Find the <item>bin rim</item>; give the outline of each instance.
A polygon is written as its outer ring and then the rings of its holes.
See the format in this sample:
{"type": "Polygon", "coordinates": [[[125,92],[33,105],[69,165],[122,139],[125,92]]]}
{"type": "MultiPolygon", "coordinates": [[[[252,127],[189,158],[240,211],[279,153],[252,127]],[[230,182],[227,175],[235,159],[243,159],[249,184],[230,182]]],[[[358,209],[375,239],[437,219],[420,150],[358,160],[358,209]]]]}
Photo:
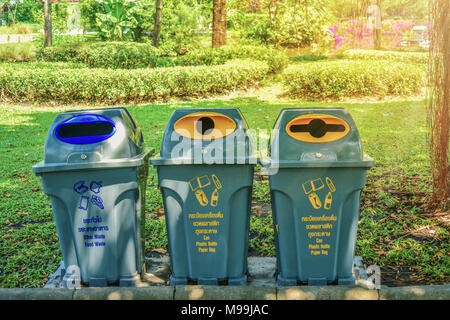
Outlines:
{"type": "Polygon", "coordinates": [[[144,163],[146,158],[154,154],[154,148],[144,148],[143,152],[132,158],[110,159],[104,161],[100,161],[83,163],[52,163],[46,164],[45,161],[42,161],[32,167],[33,172],[37,175],[44,173],[58,172],[73,171],[85,170],[102,169],[123,168],[132,167],[138,167],[144,163]]]}

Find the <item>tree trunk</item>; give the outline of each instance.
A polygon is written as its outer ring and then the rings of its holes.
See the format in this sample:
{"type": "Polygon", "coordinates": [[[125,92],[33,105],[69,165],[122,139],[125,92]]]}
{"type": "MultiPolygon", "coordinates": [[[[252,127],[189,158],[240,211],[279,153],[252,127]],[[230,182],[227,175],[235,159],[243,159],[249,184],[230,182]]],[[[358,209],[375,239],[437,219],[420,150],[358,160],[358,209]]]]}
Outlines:
{"type": "Polygon", "coordinates": [[[450,98],[450,44],[448,40],[450,37],[450,3],[446,0],[432,0],[430,3],[432,26],[430,32],[431,37],[429,65],[429,87],[428,98],[429,96],[427,121],[428,133],[428,145],[430,149],[430,165],[432,181],[432,196],[429,203],[429,209],[434,210],[441,210],[445,213],[450,207],[450,177],[449,160],[448,156],[449,152],[450,114],[449,110],[450,98]]]}
{"type": "Polygon", "coordinates": [[[259,5],[259,0],[250,0],[251,11],[252,13],[256,13],[257,9],[258,11],[259,5]]]}
{"type": "Polygon", "coordinates": [[[15,10],[11,9],[12,15],[12,24],[14,27],[15,23],[17,8],[17,0],[14,5],[14,9],[15,10]]]}
{"type": "Polygon", "coordinates": [[[50,0],[44,0],[44,47],[47,47],[52,46],[52,31],[51,12],[51,4],[50,0]]]}
{"type": "Polygon", "coordinates": [[[153,37],[153,46],[157,47],[159,46],[162,17],[162,11],[163,5],[162,0],[156,0],[155,22],[154,26],[153,37]]]}
{"type": "Polygon", "coordinates": [[[381,13],[381,0],[377,0],[378,13],[377,14],[375,25],[375,48],[376,50],[380,50],[381,48],[381,34],[382,30],[381,13]]]}
{"type": "Polygon", "coordinates": [[[213,26],[212,43],[212,47],[215,48],[220,47],[226,45],[226,0],[213,0],[213,26]]]}

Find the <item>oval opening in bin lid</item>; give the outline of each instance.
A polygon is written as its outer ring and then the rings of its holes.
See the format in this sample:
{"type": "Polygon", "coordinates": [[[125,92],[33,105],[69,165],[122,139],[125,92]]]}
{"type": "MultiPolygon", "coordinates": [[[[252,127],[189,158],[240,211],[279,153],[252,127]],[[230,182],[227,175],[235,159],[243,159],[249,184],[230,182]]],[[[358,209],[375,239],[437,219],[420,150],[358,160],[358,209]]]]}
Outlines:
{"type": "Polygon", "coordinates": [[[107,117],[95,114],[83,114],[74,116],[60,123],[55,129],[55,136],[60,140],[67,143],[76,144],[89,144],[103,141],[114,135],[116,131],[115,123],[107,117]]]}
{"type": "Polygon", "coordinates": [[[321,114],[307,114],[295,118],[288,123],[285,129],[289,136],[297,140],[305,142],[324,143],[338,140],[346,136],[350,130],[350,126],[342,119],[331,115],[321,114]]]}
{"type": "Polygon", "coordinates": [[[223,114],[212,112],[194,112],[183,117],[176,121],[174,128],[175,132],[184,137],[192,139],[215,139],[222,138],[232,133],[236,130],[236,124],[234,120],[223,114]]]}

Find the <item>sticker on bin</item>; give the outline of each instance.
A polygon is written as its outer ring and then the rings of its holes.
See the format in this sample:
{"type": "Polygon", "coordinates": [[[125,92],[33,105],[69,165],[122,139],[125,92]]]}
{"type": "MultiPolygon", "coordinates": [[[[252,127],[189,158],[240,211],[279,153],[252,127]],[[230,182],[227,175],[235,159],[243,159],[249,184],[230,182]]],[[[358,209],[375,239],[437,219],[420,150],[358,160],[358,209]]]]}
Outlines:
{"type": "Polygon", "coordinates": [[[344,137],[349,133],[350,129],[349,125],[343,120],[334,116],[322,114],[307,114],[295,118],[286,125],[286,131],[288,135],[297,140],[305,142],[324,143],[338,140],[344,137]]]}
{"type": "Polygon", "coordinates": [[[232,133],[236,130],[236,123],[229,117],[223,114],[212,112],[194,112],[196,113],[189,114],[179,119],[174,125],[175,132],[184,137],[192,139],[215,139],[222,138],[232,133]]]}
{"type": "Polygon", "coordinates": [[[194,193],[196,198],[201,206],[206,206],[209,204],[214,207],[216,207],[218,203],[219,199],[219,190],[223,187],[218,177],[213,173],[210,180],[207,174],[200,177],[196,177],[190,180],[189,181],[189,185],[191,189],[194,193]],[[211,179],[215,188],[211,196],[210,202],[203,189],[211,185],[211,179]]]}
{"type": "Polygon", "coordinates": [[[319,195],[315,192],[325,188],[325,184],[321,178],[316,179],[307,181],[302,184],[302,188],[304,192],[304,194],[308,196],[308,199],[311,204],[313,208],[317,210],[322,208],[322,202],[323,204],[323,208],[327,210],[331,209],[332,202],[333,196],[332,198],[332,193],[336,191],[336,189],[330,177],[325,177],[326,186],[328,187],[328,191],[323,202],[320,200],[319,195]]]}

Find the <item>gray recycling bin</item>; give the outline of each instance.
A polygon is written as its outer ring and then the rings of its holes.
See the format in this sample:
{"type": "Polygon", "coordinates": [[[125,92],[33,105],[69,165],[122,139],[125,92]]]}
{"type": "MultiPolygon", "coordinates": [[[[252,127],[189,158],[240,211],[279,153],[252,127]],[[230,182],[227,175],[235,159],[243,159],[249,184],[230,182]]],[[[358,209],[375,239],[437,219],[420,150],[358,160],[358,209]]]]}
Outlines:
{"type": "Polygon", "coordinates": [[[157,168],[159,185],[164,202],[170,259],[172,272],[170,279],[170,285],[188,284],[191,280],[203,285],[219,285],[222,281],[230,285],[245,285],[247,281],[247,265],[249,225],[254,166],[257,162],[255,146],[249,134],[247,125],[240,111],[233,108],[217,108],[213,109],[179,109],[173,113],[166,127],[160,153],[162,157],[151,159],[151,163],[157,168]]]}
{"type": "Polygon", "coordinates": [[[295,286],[298,281],[314,285],[326,285],[330,283],[345,285],[354,284],[355,280],[352,274],[358,224],[360,196],[365,184],[366,173],[373,165],[373,160],[363,153],[360,137],[356,125],[351,116],[344,108],[293,108],[282,110],[275,124],[270,144],[270,158],[261,160],[264,167],[270,170],[269,175],[277,256],[277,277],[278,285],[287,286],[295,286]]]}
{"type": "Polygon", "coordinates": [[[82,283],[92,286],[105,286],[112,283],[118,283],[122,286],[134,286],[145,273],[144,253],[144,212],[146,180],[148,175],[148,163],[151,151],[144,148],[144,142],[140,128],[130,113],[124,107],[104,109],[67,112],[59,115],[55,118],[48,132],[44,152],[44,160],[33,167],[33,171],[42,178],[44,192],[50,197],[64,262],[67,269],[79,270],[82,283]]]}

